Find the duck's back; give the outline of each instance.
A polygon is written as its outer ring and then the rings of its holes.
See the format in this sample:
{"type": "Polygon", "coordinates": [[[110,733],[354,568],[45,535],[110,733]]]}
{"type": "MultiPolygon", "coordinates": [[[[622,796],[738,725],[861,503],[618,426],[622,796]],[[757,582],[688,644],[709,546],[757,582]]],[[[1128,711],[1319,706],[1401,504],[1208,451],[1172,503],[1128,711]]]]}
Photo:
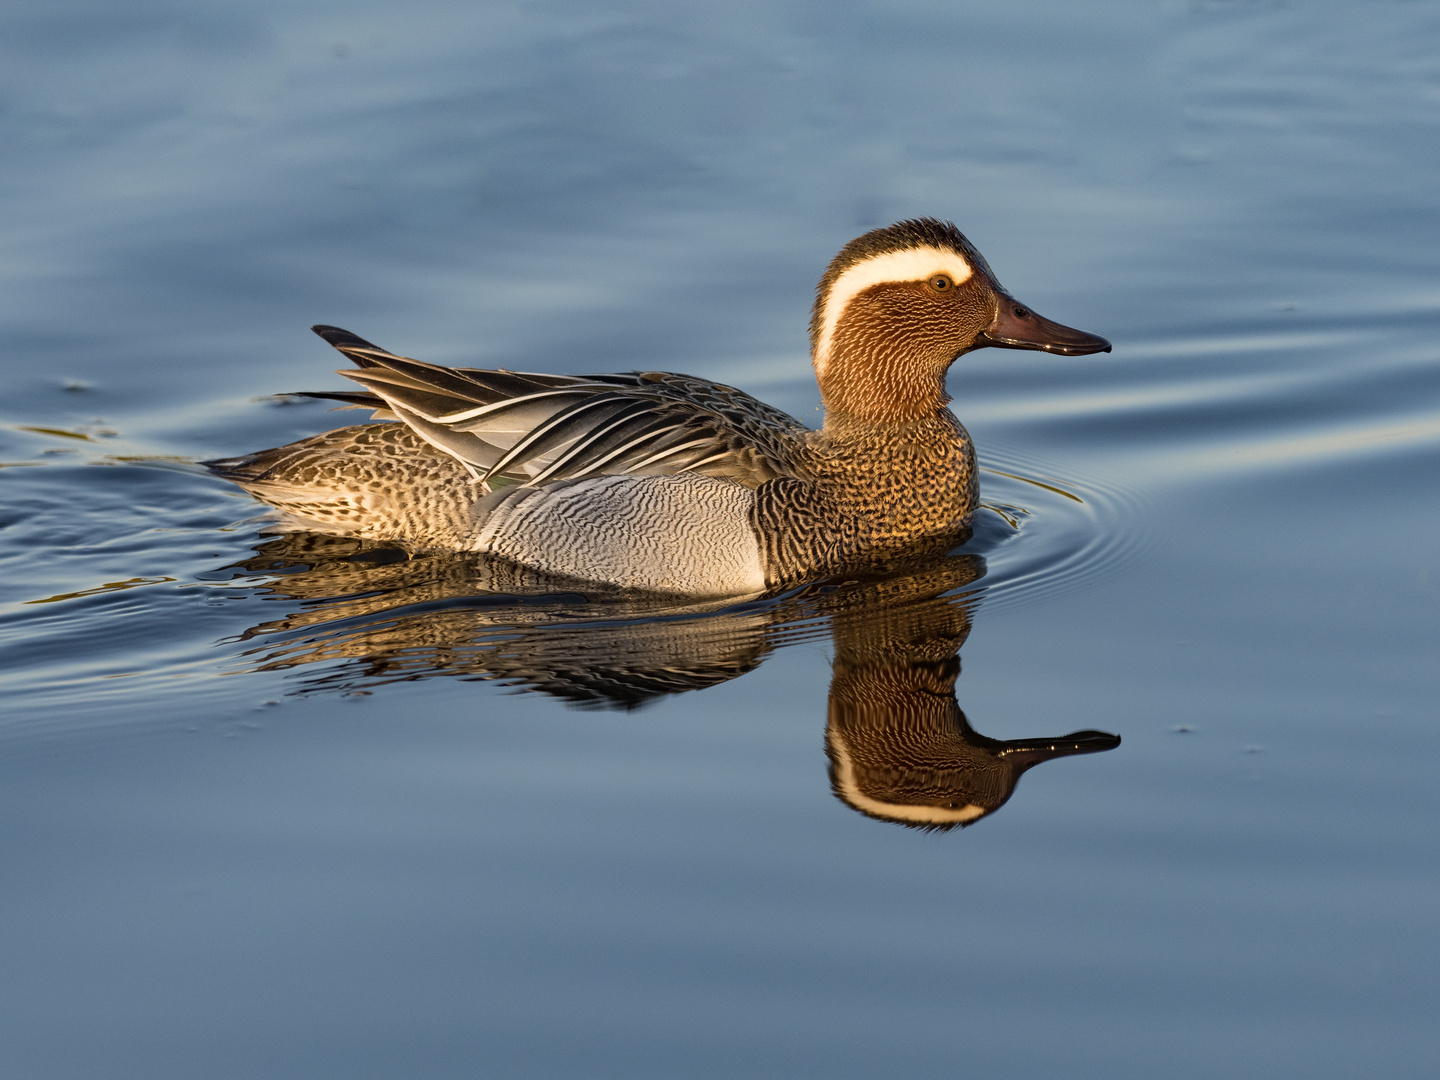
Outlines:
{"type": "Polygon", "coordinates": [[[708,595],[746,594],[765,589],[767,573],[754,525],[755,490],[774,479],[794,476],[811,432],[786,414],[732,387],[688,376],[659,372],[590,376],[563,376],[446,368],[395,356],[343,330],[316,328],[360,367],[347,374],[367,388],[365,393],[318,394],[374,410],[380,422],[345,428],[246,457],[209,463],[211,469],[290,515],[292,525],[429,547],[486,552],[557,575],[650,591],[708,595]]]}

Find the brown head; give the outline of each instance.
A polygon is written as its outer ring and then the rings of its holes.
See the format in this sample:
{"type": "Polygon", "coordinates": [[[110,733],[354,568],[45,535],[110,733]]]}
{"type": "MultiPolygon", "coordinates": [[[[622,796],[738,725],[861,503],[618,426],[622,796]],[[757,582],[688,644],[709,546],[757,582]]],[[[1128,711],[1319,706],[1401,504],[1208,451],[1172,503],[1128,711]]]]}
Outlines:
{"type": "Polygon", "coordinates": [[[813,361],[827,414],[872,422],[903,422],[931,415],[945,406],[944,377],[951,363],[966,351],[992,346],[1079,355],[1111,350],[1107,340],[1042,318],[1005,292],[979,252],[951,223],[923,217],[874,230],[848,243],[836,256],[819,283],[810,328],[813,361]]]}

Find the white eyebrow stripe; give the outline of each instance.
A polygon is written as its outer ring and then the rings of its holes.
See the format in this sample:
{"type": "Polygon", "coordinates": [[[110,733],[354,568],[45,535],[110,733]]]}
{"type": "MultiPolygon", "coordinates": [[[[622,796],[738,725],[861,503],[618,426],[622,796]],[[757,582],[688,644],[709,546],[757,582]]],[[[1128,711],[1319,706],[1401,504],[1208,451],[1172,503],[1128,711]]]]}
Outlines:
{"type": "Polygon", "coordinates": [[[823,373],[833,335],[846,306],[859,293],[877,284],[926,280],[939,273],[946,273],[957,286],[970,278],[975,272],[968,262],[955,251],[927,245],[920,247],[878,255],[850,267],[836,280],[826,297],[820,332],[816,346],[814,364],[818,375],[823,373]]]}

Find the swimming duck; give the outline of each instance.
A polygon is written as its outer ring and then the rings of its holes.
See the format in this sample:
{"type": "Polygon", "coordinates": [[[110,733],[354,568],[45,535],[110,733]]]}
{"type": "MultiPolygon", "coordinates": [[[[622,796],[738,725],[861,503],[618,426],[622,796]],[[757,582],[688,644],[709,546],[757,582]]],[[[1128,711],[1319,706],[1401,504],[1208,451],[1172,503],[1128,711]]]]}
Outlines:
{"type": "Polygon", "coordinates": [[[948,406],[944,376],[959,355],[987,346],[1080,355],[1110,350],[1107,340],[1042,318],[1007,294],[974,246],[949,222],[921,217],[869,232],[844,246],[819,281],[810,326],[812,360],[826,416],[818,431],[734,388],[696,377],[656,371],[578,376],[443,367],[394,355],[340,328],[317,325],[314,330],[358,367],[342,372],[365,391],[310,394],[376,410],[372,419],[396,421],[346,427],[275,449],[205,464],[308,529],[435,548],[483,552],[547,574],[642,591],[701,596],[739,596],[844,572],[909,553],[946,550],[966,537],[979,498],[973,446],[948,406]]]}

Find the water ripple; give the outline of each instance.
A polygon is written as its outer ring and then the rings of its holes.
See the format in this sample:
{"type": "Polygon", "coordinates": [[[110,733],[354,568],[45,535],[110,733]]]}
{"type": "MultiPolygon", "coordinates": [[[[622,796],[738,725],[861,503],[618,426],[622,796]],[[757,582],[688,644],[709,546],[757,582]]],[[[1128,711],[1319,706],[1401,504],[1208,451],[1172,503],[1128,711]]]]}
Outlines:
{"type": "Polygon", "coordinates": [[[984,553],[989,568],[984,583],[986,608],[1031,604],[1093,583],[1119,571],[1140,556],[1154,535],[1147,523],[1143,500],[1136,492],[1118,484],[1066,469],[1063,473],[1053,465],[1003,447],[989,449],[981,459],[981,501],[989,506],[1022,508],[1018,530],[978,519],[975,538],[962,549],[984,553]]]}

